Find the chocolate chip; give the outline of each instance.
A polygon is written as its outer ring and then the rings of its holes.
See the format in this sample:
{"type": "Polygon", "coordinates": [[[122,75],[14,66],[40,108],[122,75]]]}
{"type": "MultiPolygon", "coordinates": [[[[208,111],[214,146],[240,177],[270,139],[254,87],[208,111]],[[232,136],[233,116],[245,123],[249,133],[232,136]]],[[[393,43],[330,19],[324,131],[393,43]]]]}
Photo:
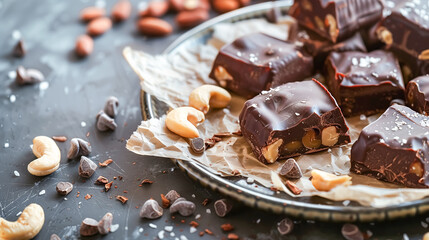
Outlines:
{"type": "Polygon", "coordinates": [[[289,234],[293,229],[294,225],[293,221],[292,220],[288,218],[284,218],[284,219],[280,221],[277,225],[277,228],[280,234],[283,235],[289,234]]]}
{"type": "Polygon", "coordinates": [[[118,108],[119,102],[117,98],[113,96],[109,97],[105,104],[104,111],[106,114],[112,118],[115,118],[118,112],[118,108]]]}
{"type": "Polygon", "coordinates": [[[86,218],[82,221],[80,229],[80,235],[83,236],[91,236],[95,235],[99,233],[98,226],[98,221],[95,220],[91,218],[86,218]]]}
{"type": "Polygon", "coordinates": [[[341,232],[344,238],[348,240],[362,240],[364,239],[363,235],[358,228],[359,227],[353,224],[347,223],[342,226],[341,232]]]}
{"type": "Polygon", "coordinates": [[[105,214],[99,222],[98,225],[98,230],[100,234],[105,235],[109,233],[110,232],[111,224],[112,226],[113,217],[112,213],[109,212],[105,214]]]}
{"type": "Polygon", "coordinates": [[[177,212],[181,215],[184,216],[188,216],[192,215],[195,211],[196,210],[196,206],[193,202],[185,200],[178,200],[180,199],[179,197],[170,207],[170,213],[172,214],[177,212]]]}
{"type": "Polygon", "coordinates": [[[99,112],[96,117],[96,122],[97,120],[96,126],[99,131],[105,131],[112,130],[112,131],[116,129],[117,125],[114,120],[113,118],[112,118],[108,115],[103,111],[103,110],[99,112]]]}
{"type": "Polygon", "coordinates": [[[88,158],[84,156],[82,156],[80,162],[79,169],[79,175],[84,178],[90,178],[94,173],[97,168],[97,166],[93,161],[88,158]]]}
{"type": "Polygon", "coordinates": [[[50,237],[50,240],[61,240],[61,239],[58,235],[54,234],[53,233],[50,237]]]}
{"type": "Polygon", "coordinates": [[[158,202],[152,199],[148,199],[143,205],[140,211],[140,217],[150,219],[155,219],[161,217],[163,214],[163,210],[159,204],[158,203],[158,202]]]}
{"type": "Polygon", "coordinates": [[[282,166],[278,174],[287,178],[294,179],[298,179],[302,177],[302,173],[300,168],[295,159],[291,158],[288,158],[282,166]]]}
{"type": "Polygon", "coordinates": [[[223,217],[227,215],[231,210],[232,208],[232,204],[229,200],[225,199],[219,199],[221,200],[217,200],[214,204],[214,209],[216,213],[219,217],[223,217]]]}
{"type": "Polygon", "coordinates": [[[22,66],[19,66],[16,71],[17,75],[15,80],[17,84],[21,85],[28,84],[32,84],[36,83],[41,82],[44,80],[44,76],[39,70],[33,69],[26,69],[22,66]]]}
{"type": "Polygon", "coordinates": [[[82,139],[78,138],[72,138],[70,144],[71,144],[66,158],[71,159],[77,158],[81,156],[87,156],[91,153],[92,149],[90,143],[82,139]]]}
{"type": "Polygon", "coordinates": [[[21,40],[19,40],[13,49],[12,53],[13,55],[14,56],[20,58],[24,57],[26,53],[23,41],[21,40]]]}
{"type": "Polygon", "coordinates": [[[104,185],[108,183],[108,179],[107,178],[103,176],[100,176],[96,179],[95,184],[100,185],[104,185]]]}
{"type": "Polygon", "coordinates": [[[404,105],[405,107],[405,101],[402,99],[393,99],[392,101],[391,99],[390,106],[396,104],[400,105],[404,105]]]}
{"type": "Polygon", "coordinates": [[[194,153],[199,154],[203,153],[205,149],[205,144],[203,139],[201,138],[192,138],[191,140],[190,138],[189,144],[191,149],[194,153]]]}
{"type": "Polygon", "coordinates": [[[73,189],[73,184],[69,182],[59,182],[56,186],[56,190],[60,195],[64,195],[64,196],[69,194],[73,189]]]}

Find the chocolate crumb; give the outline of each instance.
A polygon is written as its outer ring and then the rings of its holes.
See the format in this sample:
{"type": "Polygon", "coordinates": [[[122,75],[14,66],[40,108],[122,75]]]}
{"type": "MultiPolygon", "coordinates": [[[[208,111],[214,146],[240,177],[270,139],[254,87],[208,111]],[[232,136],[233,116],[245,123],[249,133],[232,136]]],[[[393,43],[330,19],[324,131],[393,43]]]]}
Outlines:
{"type": "Polygon", "coordinates": [[[200,225],[196,222],[194,221],[192,221],[188,224],[196,228],[197,227],[200,225]]]}
{"type": "Polygon", "coordinates": [[[84,200],[88,200],[92,198],[92,195],[86,194],[84,198],[86,199],[84,200]]]}
{"type": "Polygon", "coordinates": [[[148,179],[143,179],[145,180],[142,180],[141,184],[151,184],[154,182],[148,179]]]}
{"type": "Polygon", "coordinates": [[[101,167],[106,167],[110,164],[114,162],[113,161],[112,159],[108,159],[104,161],[105,162],[99,163],[100,168],[101,167]]]}
{"type": "Polygon", "coordinates": [[[59,142],[63,142],[67,141],[67,137],[63,136],[53,136],[52,139],[59,142]]]}
{"type": "Polygon", "coordinates": [[[124,196],[120,195],[119,195],[115,197],[117,198],[116,199],[120,201],[124,204],[128,201],[128,198],[124,196]]]}

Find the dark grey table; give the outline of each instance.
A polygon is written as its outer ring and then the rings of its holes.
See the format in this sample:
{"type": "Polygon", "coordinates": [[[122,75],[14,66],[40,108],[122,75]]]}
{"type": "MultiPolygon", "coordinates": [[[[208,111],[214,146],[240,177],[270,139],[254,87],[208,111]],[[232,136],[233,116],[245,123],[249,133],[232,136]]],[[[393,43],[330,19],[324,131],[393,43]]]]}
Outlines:
{"type": "MultiPolygon", "coordinates": [[[[32,202],[38,203],[44,208],[46,217],[45,226],[35,239],[48,239],[54,232],[64,239],[78,239],[80,222],[87,216],[99,220],[106,212],[113,212],[115,224],[119,224],[119,229],[102,239],[154,239],[165,226],[172,226],[176,237],[183,235],[190,239],[199,239],[198,233],[207,228],[213,232],[213,236],[203,235],[208,239],[220,239],[227,235],[219,228],[222,223],[231,223],[235,228],[234,232],[244,239],[281,239],[275,224],[284,217],[235,204],[233,212],[225,218],[216,217],[213,210],[213,202],[222,196],[193,182],[168,159],[138,156],[125,149],[125,141],[137,127],[142,119],[139,102],[139,80],[120,54],[125,45],[154,54],[159,53],[183,32],[176,30],[172,36],[164,38],[147,38],[137,33],[135,28],[137,1],[133,1],[134,9],[133,17],[122,24],[114,25],[113,29],[96,39],[94,53],[86,59],[77,59],[73,50],[76,37],[85,32],[85,25],[78,20],[79,12],[83,7],[95,4],[91,1],[59,1],[53,0],[23,1],[0,1],[0,217],[15,221],[19,212],[32,202]],[[48,177],[34,177],[27,172],[27,164],[35,158],[30,147],[33,138],[39,135],[51,136],[62,135],[69,137],[68,142],[58,144],[62,153],[60,169],[48,177]],[[171,218],[167,210],[162,218],[151,221],[140,219],[137,208],[150,197],[160,201],[160,194],[165,193],[173,188],[183,196],[198,204],[195,216],[171,218]],[[90,180],[85,181],[78,176],[78,160],[66,160],[69,140],[74,137],[86,138],[92,145],[91,159],[97,162],[112,158],[115,162],[108,167],[99,169],[90,180]],[[110,95],[118,96],[120,103],[120,113],[117,119],[118,127],[115,132],[100,133],[95,128],[95,116],[110,95]],[[13,72],[19,65],[39,69],[46,75],[46,83],[27,86],[17,86],[12,78],[13,72]],[[116,187],[106,193],[92,181],[100,174],[112,180],[115,175],[124,177],[113,182],[116,187]],[[11,57],[10,52],[20,34],[24,40],[28,51],[23,60],[11,57]],[[69,181],[75,184],[74,191],[65,198],[56,194],[55,187],[58,181],[69,181]],[[200,225],[195,233],[190,233],[189,223],[198,214],[202,215],[197,221],[200,225]],[[119,194],[129,197],[128,203],[122,204],[114,198],[119,194]],[[155,181],[150,185],[139,187],[139,179],[147,179],[155,181]],[[212,200],[206,207],[201,204],[205,198],[212,200]],[[87,193],[93,196],[88,200],[83,199],[87,193]],[[156,229],[149,227],[149,223],[156,224],[156,229]],[[19,171],[20,177],[15,176],[14,171],[19,171]],[[43,189],[45,194],[40,194],[43,189]]],[[[375,239],[419,239],[428,230],[426,216],[392,222],[369,224],[358,224],[363,231],[370,231],[375,239]]],[[[342,224],[311,222],[297,218],[294,231],[283,239],[342,239],[340,232],[342,224]]],[[[172,22],[175,15],[171,14],[164,18],[172,22]]],[[[166,239],[175,239],[166,231],[166,239]]],[[[108,1],[107,10],[111,8],[113,1],[108,1]]]]}

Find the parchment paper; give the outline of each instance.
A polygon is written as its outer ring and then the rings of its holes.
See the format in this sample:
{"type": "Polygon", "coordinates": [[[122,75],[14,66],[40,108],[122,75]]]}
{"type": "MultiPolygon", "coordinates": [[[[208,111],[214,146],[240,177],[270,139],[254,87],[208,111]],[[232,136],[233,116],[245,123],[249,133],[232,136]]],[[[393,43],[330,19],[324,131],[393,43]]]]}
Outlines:
{"type": "MultiPolygon", "coordinates": [[[[265,165],[256,160],[249,145],[244,138],[235,136],[225,139],[206,151],[203,155],[195,155],[190,151],[188,143],[184,139],[168,130],[165,126],[165,115],[160,118],[154,118],[147,121],[143,121],[127,142],[127,149],[138,154],[195,161],[209,167],[213,172],[222,176],[229,176],[238,172],[242,176],[252,178],[264,186],[277,188],[294,197],[317,195],[335,201],[354,200],[365,206],[382,207],[419,199],[429,195],[429,189],[413,189],[383,182],[367,177],[349,173],[351,144],[315,154],[301,156],[296,159],[302,170],[304,175],[296,184],[304,191],[298,196],[292,194],[284,185],[284,181],[277,173],[284,161],[279,161],[269,165],[265,165]],[[349,174],[352,178],[353,184],[347,187],[343,186],[335,188],[328,192],[319,192],[312,185],[309,179],[311,169],[318,169],[337,174],[349,174]]],[[[196,44],[190,45],[171,56],[164,55],[154,56],[127,48],[122,53],[139,77],[142,90],[156,97],[172,108],[188,105],[188,96],[193,89],[204,84],[216,84],[216,82],[208,77],[214,59],[221,46],[245,34],[253,32],[263,32],[285,40],[288,26],[268,23],[263,18],[238,22],[234,24],[224,23],[216,26],[213,36],[206,45],[196,44]]],[[[238,96],[233,95],[232,102],[228,108],[217,110],[211,110],[206,116],[206,121],[198,127],[201,138],[209,138],[220,132],[233,132],[239,130],[238,117],[245,100],[238,96]]],[[[357,139],[360,130],[370,122],[375,120],[379,116],[363,117],[347,118],[353,143],[357,139]]]]}

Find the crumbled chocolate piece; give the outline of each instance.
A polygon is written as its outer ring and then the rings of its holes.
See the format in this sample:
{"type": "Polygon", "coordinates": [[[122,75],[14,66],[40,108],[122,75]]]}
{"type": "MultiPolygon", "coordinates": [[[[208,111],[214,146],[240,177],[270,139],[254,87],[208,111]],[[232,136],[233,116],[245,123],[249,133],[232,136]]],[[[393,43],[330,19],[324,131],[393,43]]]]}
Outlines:
{"type": "Polygon", "coordinates": [[[213,232],[210,230],[208,229],[203,230],[206,231],[204,232],[210,235],[213,235],[213,232]]]}
{"type": "Polygon", "coordinates": [[[225,223],[227,224],[222,224],[221,227],[222,230],[226,232],[234,230],[234,227],[229,223],[225,223]]]}
{"type": "Polygon", "coordinates": [[[112,118],[115,118],[118,112],[118,108],[119,102],[117,98],[113,96],[109,97],[105,104],[104,111],[106,114],[112,118]]]}
{"type": "Polygon", "coordinates": [[[111,189],[113,182],[114,181],[110,181],[112,182],[106,183],[104,187],[105,187],[105,192],[107,192],[111,189]]]}
{"type": "Polygon", "coordinates": [[[59,182],[56,186],[56,190],[58,193],[59,194],[64,196],[69,194],[73,189],[73,184],[69,182],[59,182]]]}
{"type": "Polygon", "coordinates": [[[303,191],[299,188],[292,182],[288,180],[286,182],[286,186],[293,194],[298,195],[303,191]]]}
{"type": "Polygon", "coordinates": [[[170,213],[172,214],[177,212],[181,215],[186,217],[191,215],[195,212],[196,208],[196,206],[193,202],[185,200],[183,200],[177,201],[181,198],[178,198],[170,207],[170,213]]]}
{"type": "Polygon", "coordinates": [[[364,238],[362,233],[356,225],[348,223],[347,223],[342,226],[341,232],[344,238],[348,240],[363,240],[364,238]]]}
{"type": "Polygon", "coordinates": [[[145,180],[142,180],[141,184],[151,184],[154,182],[148,179],[143,179],[145,180]]]}
{"type": "Polygon", "coordinates": [[[112,118],[108,115],[102,110],[97,114],[96,118],[96,122],[97,120],[96,126],[99,131],[106,131],[110,130],[114,131],[116,129],[117,125],[113,118],[112,118]]]}
{"type": "Polygon", "coordinates": [[[300,168],[295,159],[291,158],[288,158],[282,166],[278,174],[287,178],[294,179],[298,179],[302,177],[302,173],[300,168]]]}
{"type": "Polygon", "coordinates": [[[44,76],[39,70],[35,69],[26,69],[22,66],[19,66],[16,71],[17,75],[15,80],[17,84],[21,85],[38,83],[44,81],[44,76]]]}
{"type": "Polygon", "coordinates": [[[286,235],[290,233],[293,230],[294,224],[292,220],[288,218],[284,218],[284,219],[280,221],[277,225],[277,228],[278,230],[281,235],[286,235]]]}
{"type": "Polygon", "coordinates": [[[150,219],[155,219],[161,217],[163,214],[163,209],[159,206],[158,202],[152,199],[148,199],[143,205],[140,211],[140,217],[150,219]]]}
{"type": "Polygon", "coordinates": [[[82,221],[80,229],[80,235],[83,236],[91,236],[95,235],[99,233],[98,226],[98,221],[95,220],[91,218],[86,218],[82,221]]]}
{"type": "Polygon", "coordinates": [[[12,52],[13,56],[20,58],[24,57],[26,53],[26,52],[23,40],[19,40],[15,46],[14,47],[12,52]]]}
{"type": "Polygon", "coordinates": [[[103,176],[99,176],[96,180],[94,184],[99,185],[104,185],[108,183],[109,182],[107,178],[103,176]]]}
{"type": "Polygon", "coordinates": [[[67,141],[67,137],[63,136],[53,136],[52,139],[58,142],[63,142],[67,141]]]}
{"type": "Polygon", "coordinates": [[[80,176],[84,178],[89,178],[94,174],[96,169],[97,169],[97,165],[91,160],[88,158],[84,156],[81,156],[80,164],[78,169],[79,173],[79,177],[80,176]]]}
{"type": "Polygon", "coordinates": [[[58,235],[54,234],[53,233],[50,237],[50,240],[61,240],[61,239],[58,235]]]}
{"type": "Polygon", "coordinates": [[[194,227],[195,227],[195,228],[199,226],[199,224],[197,222],[193,221],[192,220],[189,224],[194,227]]]}
{"type": "Polygon", "coordinates": [[[110,164],[114,162],[113,161],[112,159],[108,159],[104,161],[105,162],[99,163],[100,168],[101,167],[106,167],[110,164]]]}
{"type": "Polygon", "coordinates": [[[227,215],[231,210],[232,208],[232,204],[229,200],[225,199],[219,199],[221,200],[217,200],[214,204],[214,209],[216,213],[219,217],[223,217],[227,215]]]}
{"type": "Polygon", "coordinates": [[[174,190],[170,190],[165,196],[165,198],[169,200],[171,204],[175,202],[176,200],[180,198],[180,194],[179,194],[174,190]]]}
{"type": "Polygon", "coordinates": [[[164,208],[168,208],[169,207],[171,203],[170,202],[164,195],[165,194],[161,194],[162,203],[162,207],[164,208]]]}
{"type": "Polygon", "coordinates": [[[229,233],[227,236],[228,240],[239,240],[239,236],[237,234],[233,233],[229,233]]]}
{"type": "Polygon", "coordinates": [[[189,140],[189,144],[192,151],[197,154],[202,154],[204,152],[205,148],[205,143],[203,139],[201,138],[193,138],[189,140]]]}
{"type": "Polygon", "coordinates": [[[68,159],[72,159],[77,158],[81,156],[87,156],[91,153],[92,149],[90,143],[82,139],[78,138],[72,138],[70,142],[71,145],[70,146],[67,156],[68,159]]]}
{"type": "Polygon", "coordinates": [[[105,235],[109,233],[110,231],[113,219],[113,217],[112,213],[109,212],[105,214],[99,222],[98,225],[98,229],[100,234],[105,235]]]}
{"type": "Polygon", "coordinates": [[[116,196],[116,199],[122,202],[122,204],[125,204],[128,200],[128,198],[124,196],[120,195],[116,196]]]}

